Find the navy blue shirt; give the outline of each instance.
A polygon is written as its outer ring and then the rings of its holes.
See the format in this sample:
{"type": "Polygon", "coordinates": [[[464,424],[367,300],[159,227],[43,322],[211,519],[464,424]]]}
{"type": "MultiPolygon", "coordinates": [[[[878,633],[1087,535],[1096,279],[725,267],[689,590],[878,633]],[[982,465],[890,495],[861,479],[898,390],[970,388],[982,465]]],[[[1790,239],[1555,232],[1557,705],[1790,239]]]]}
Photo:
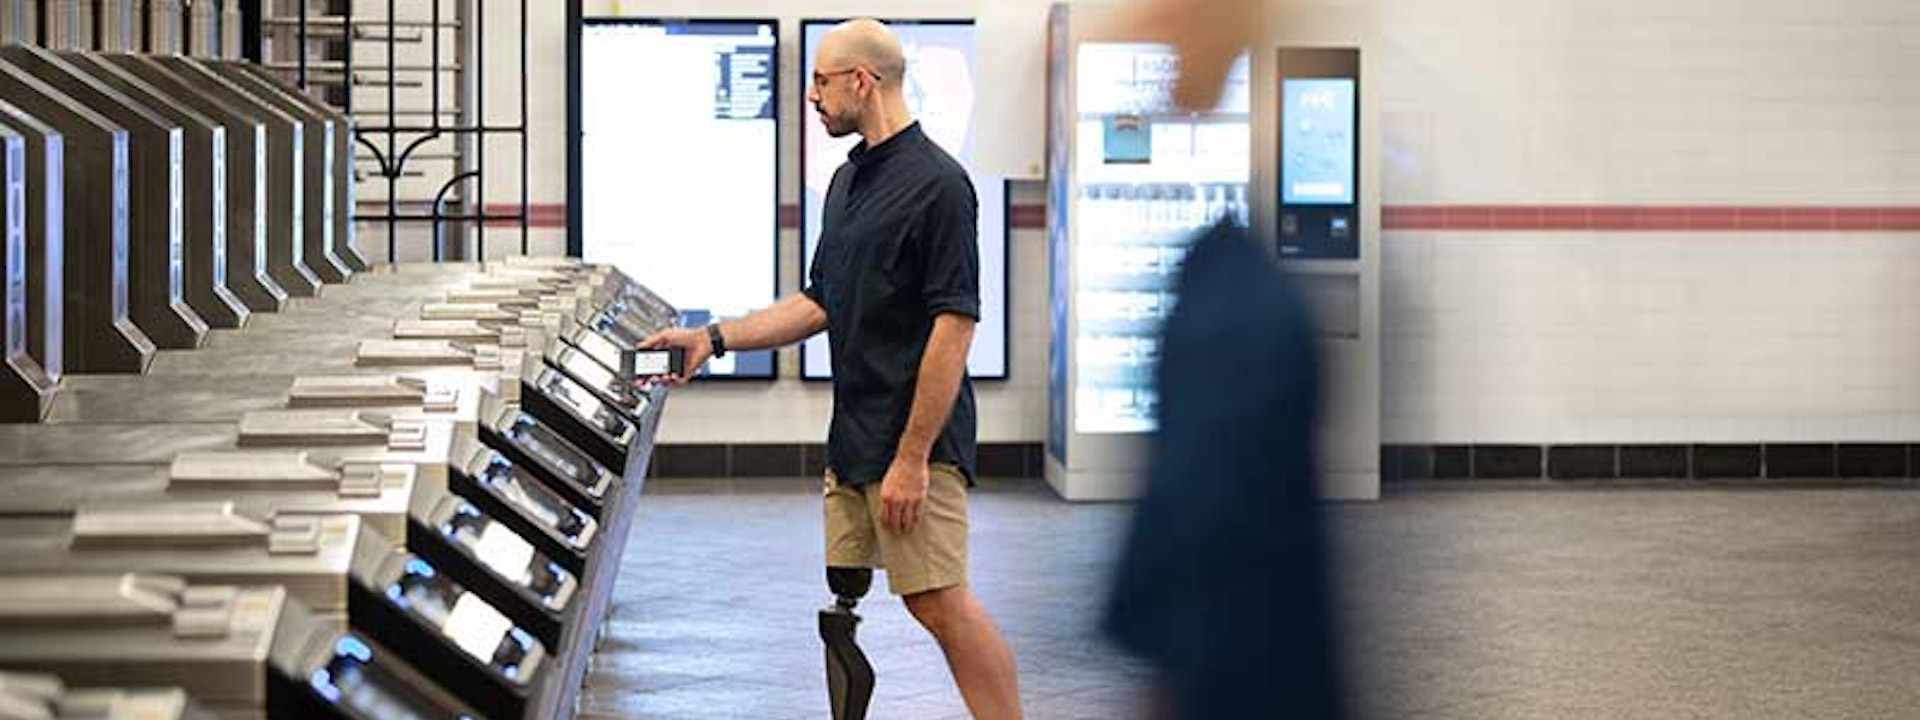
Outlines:
{"type": "MultiPolygon", "coordinates": [[[[881,480],[890,465],[911,412],[918,372],[936,316],[948,313],[979,319],[977,197],[963,167],[924,135],[917,122],[876,146],[858,145],[835,174],[824,201],[821,233],[804,293],[825,310],[834,386],[834,407],[828,438],[828,465],[840,483],[857,486],[881,480]]],[[[970,379],[964,374],[948,420],[933,444],[928,461],[955,464],[971,480],[975,473],[975,402],[970,379]]]]}
{"type": "Polygon", "coordinates": [[[1189,253],[1178,280],[1178,303],[1164,325],[1157,377],[1160,431],[1152,438],[1147,488],[1137,508],[1109,603],[1104,629],[1127,649],[1153,662],[1181,720],[1258,719],[1336,720],[1343,717],[1326,546],[1317,496],[1317,429],[1321,398],[1318,341],[1308,303],[1245,229],[1222,225],[1204,233],[1189,253]]]}

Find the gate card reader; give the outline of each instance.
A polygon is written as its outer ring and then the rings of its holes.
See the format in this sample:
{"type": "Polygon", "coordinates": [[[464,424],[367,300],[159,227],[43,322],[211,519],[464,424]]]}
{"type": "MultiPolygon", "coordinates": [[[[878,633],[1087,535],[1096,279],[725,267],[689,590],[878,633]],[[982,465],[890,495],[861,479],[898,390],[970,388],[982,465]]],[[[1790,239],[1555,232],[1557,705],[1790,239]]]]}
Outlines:
{"type": "Polygon", "coordinates": [[[619,476],[569,442],[551,427],[542,423],[519,407],[509,406],[491,393],[482,393],[479,435],[483,443],[500,452],[519,466],[532,470],[554,489],[597,517],[601,517],[601,512],[619,476]]]}
{"type": "Polygon", "coordinates": [[[577,349],[564,343],[548,346],[544,355],[546,363],[553,368],[561,370],[571,379],[591,392],[598,401],[616,410],[628,421],[637,424],[650,406],[649,396],[642,394],[631,381],[622,379],[612,370],[587,356],[577,349]]]}
{"type": "Polygon", "coordinates": [[[0,59],[0,97],[6,98],[4,109],[16,109],[57,130],[63,138],[62,238],[61,317],[63,324],[63,371],[89,373],[138,373],[146,371],[155,350],[152,340],[128,316],[128,283],[128,133],[118,125],[10,63],[0,59]]]}
{"type": "Polygon", "coordinates": [[[179,688],[70,688],[55,675],[0,672],[0,719],[21,720],[215,720],[214,716],[179,688]]]}
{"type": "Polygon", "coordinates": [[[128,133],[129,210],[128,215],[128,310],[133,321],[158,347],[179,349],[200,347],[209,328],[204,320],[185,301],[182,186],[183,142],[181,127],[142,104],[118,92],[45,49],[22,45],[0,46],[0,57],[110,120],[128,133]]]}
{"type": "Polygon", "coordinates": [[[618,371],[624,366],[622,352],[637,349],[632,345],[619,343],[607,337],[594,328],[580,324],[572,316],[564,316],[559,319],[558,329],[555,334],[557,338],[591,358],[609,371],[618,371]]]}
{"type": "Polygon", "coordinates": [[[524,717],[530,696],[545,678],[549,655],[545,645],[480,596],[442,572],[434,564],[410,552],[363,543],[354,563],[351,604],[354,627],[386,642],[441,687],[470,702],[487,717],[504,719],[524,717]]]}
{"type": "MultiPolygon", "coordinates": [[[[637,434],[634,426],[618,411],[605,404],[590,391],[564,373],[544,362],[531,361],[524,364],[520,377],[519,400],[528,413],[560,432],[562,436],[606,467],[625,469],[628,453],[637,434]]],[[[582,356],[569,364],[569,371],[591,371],[595,364],[582,356]]]]}
{"type": "Polygon", "coordinates": [[[588,550],[597,538],[599,523],[592,515],[556,492],[527,468],[519,466],[500,453],[479,443],[461,437],[456,443],[449,481],[453,493],[466,498],[497,519],[506,523],[543,553],[554,559],[576,575],[583,571],[588,550]]]}
{"type": "Polygon", "coordinates": [[[268,277],[265,268],[268,128],[238,99],[206,84],[194,85],[150,56],[118,54],[97,55],[144,80],[152,86],[224,127],[225,177],[217,180],[217,193],[224,196],[225,215],[216,226],[224,238],[222,282],[227,290],[251,312],[278,312],[286,302],[286,292],[268,277]]]}
{"type": "Polygon", "coordinates": [[[520,533],[463,497],[444,495],[430,506],[417,503],[410,514],[408,548],[481,597],[551,648],[561,645],[564,616],[580,586],[576,575],[530,544],[520,533]]]}

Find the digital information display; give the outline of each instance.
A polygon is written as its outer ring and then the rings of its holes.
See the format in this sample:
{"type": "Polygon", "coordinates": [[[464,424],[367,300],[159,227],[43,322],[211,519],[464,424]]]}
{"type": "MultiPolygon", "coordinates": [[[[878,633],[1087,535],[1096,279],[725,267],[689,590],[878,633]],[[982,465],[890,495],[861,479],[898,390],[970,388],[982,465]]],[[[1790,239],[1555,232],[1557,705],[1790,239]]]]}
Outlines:
{"type": "Polygon", "coordinates": [[[1354,205],[1356,99],[1355,82],[1349,79],[1288,79],[1283,82],[1283,124],[1282,203],[1289,205],[1354,205]]]}
{"type": "MultiPolygon", "coordinates": [[[[970,171],[978,200],[979,279],[982,317],[976,329],[968,361],[969,375],[979,379],[1005,379],[1008,365],[1005,180],[972,171],[977,123],[974,117],[978,72],[975,25],[966,21],[886,21],[903,45],[908,62],[905,91],[910,110],[928,136],[970,171]]],[[[837,139],[830,137],[802,91],[804,129],[802,161],[802,280],[804,284],[821,233],[824,199],[834,174],[846,161],[848,152],[862,141],[857,134],[837,139]]],[[[830,349],[824,334],[807,340],[802,346],[802,372],[807,380],[831,378],[830,349]]],[[[839,21],[810,20],[803,23],[801,82],[810,82],[814,68],[814,50],[839,21]]]]}
{"type": "MultiPolygon", "coordinates": [[[[778,186],[777,115],[777,23],[770,21],[669,21],[627,18],[584,18],[580,38],[580,184],[581,252],[585,261],[611,264],[679,306],[686,326],[740,316],[769,305],[776,299],[778,186]]],[[[773,378],[775,371],[773,351],[731,353],[706,365],[703,376],[773,378]]]]}

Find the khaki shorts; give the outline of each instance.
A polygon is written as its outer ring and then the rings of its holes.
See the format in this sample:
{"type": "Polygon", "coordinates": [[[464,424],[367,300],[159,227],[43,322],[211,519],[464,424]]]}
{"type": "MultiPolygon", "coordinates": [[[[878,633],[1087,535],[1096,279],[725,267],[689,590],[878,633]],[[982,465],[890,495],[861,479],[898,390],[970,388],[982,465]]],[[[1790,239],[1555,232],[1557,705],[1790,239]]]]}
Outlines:
{"type": "Polygon", "coordinates": [[[910,533],[902,535],[890,531],[880,525],[882,515],[881,482],[855,487],[840,486],[830,469],[825,478],[824,504],[826,564],[831,567],[861,567],[885,569],[891,594],[906,596],[963,584],[966,580],[968,525],[965,475],[953,464],[934,463],[929,468],[929,485],[921,520],[910,533]]]}

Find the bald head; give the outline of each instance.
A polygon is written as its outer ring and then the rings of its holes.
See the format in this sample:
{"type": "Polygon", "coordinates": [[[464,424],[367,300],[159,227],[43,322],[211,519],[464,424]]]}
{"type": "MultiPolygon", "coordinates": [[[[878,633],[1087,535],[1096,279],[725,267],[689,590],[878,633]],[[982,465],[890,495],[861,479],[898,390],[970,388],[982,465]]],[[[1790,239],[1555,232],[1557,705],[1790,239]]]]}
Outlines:
{"type": "Polygon", "coordinates": [[[823,37],[819,52],[820,65],[837,67],[858,66],[871,71],[879,76],[881,85],[886,88],[900,88],[906,69],[906,61],[903,50],[897,38],[884,24],[872,19],[862,18],[841,23],[823,37]]]}

